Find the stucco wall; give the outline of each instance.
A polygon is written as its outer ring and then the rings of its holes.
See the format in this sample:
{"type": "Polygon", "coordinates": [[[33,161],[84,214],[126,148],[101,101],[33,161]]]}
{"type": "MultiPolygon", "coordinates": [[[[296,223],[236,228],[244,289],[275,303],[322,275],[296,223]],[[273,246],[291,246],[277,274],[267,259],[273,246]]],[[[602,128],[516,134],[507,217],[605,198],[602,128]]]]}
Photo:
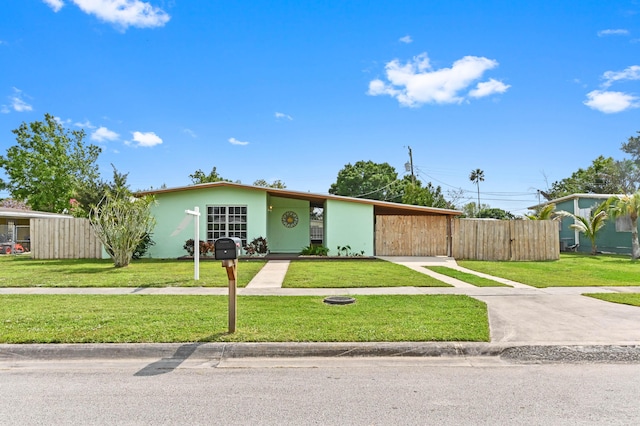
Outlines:
{"type": "Polygon", "coordinates": [[[264,191],[222,187],[213,189],[209,188],[156,194],[156,204],[152,209],[152,214],[156,218],[157,224],[152,236],[156,244],[149,249],[148,256],[156,258],[174,258],[188,254],[183,248],[185,241],[194,237],[194,226],[192,222],[176,236],[172,237],[171,233],[176,229],[185,216],[185,210],[193,210],[197,205],[200,210],[200,240],[206,240],[207,230],[207,206],[214,205],[230,206],[229,205],[247,206],[247,238],[249,242],[253,239],[262,236],[267,236],[267,195],[264,191]]]}
{"type": "Polygon", "coordinates": [[[269,202],[270,210],[267,215],[268,227],[268,243],[269,251],[273,253],[299,253],[302,249],[310,244],[310,202],[303,200],[275,197],[269,197],[269,202]],[[296,226],[292,227],[287,227],[283,225],[282,220],[283,215],[289,211],[295,212],[298,217],[298,222],[296,226]]]}
{"type": "Polygon", "coordinates": [[[329,250],[329,255],[338,255],[337,247],[350,246],[352,253],[360,254],[361,253],[366,256],[374,256],[374,207],[370,205],[333,200],[327,200],[324,211],[325,219],[325,230],[326,240],[325,245],[329,250]]]}

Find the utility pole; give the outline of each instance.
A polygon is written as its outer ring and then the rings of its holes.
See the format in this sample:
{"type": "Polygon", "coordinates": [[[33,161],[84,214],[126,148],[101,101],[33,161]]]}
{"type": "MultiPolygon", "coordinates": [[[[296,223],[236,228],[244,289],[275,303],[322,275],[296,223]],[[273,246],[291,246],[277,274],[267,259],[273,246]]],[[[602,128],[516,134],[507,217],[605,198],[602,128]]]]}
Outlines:
{"type": "MultiPolygon", "coordinates": [[[[409,163],[412,181],[412,184],[416,185],[415,184],[415,178],[413,164],[412,154],[412,150],[410,146],[408,146],[409,158],[410,159],[409,163]]],[[[405,164],[406,169],[408,169],[406,166],[405,164]]]]}

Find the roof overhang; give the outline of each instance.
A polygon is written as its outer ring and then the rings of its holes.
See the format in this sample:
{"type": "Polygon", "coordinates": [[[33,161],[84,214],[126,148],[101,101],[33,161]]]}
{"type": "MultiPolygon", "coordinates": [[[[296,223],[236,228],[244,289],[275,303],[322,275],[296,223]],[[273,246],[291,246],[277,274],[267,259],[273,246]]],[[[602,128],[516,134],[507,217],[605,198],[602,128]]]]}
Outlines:
{"type": "Polygon", "coordinates": [[[600,199],[604,200],[608,199],[612,197],[620,197],[622,194],[599,194],[579,193],[575,193],[562,197],[544,202],[533,206],[527,207],[529,209],[534,210],[538,208],[541,208],[550,204],[557,204],[557,203],[575,199],[587,198],[592,199],[600,199]]]}
{"type": "Polygon", "coordinates": [[[68,215],[37,211],[8,208],[0,207],[0,218],[24,219],[39,218],[72,218],[72,216],[68,215]]]}
{"type": "Polygon", "coordinates": [[[326,201],[331,200],[371,205],[374,207],[374,211],[376,215],[446,215],[453,216],[462,215],[461,211],[455,210],[395,203],[383,201],[326,194],[319,194],[283,189],[253,186],[229,182],[214,182],[208,183],[179,187],[137,192],[136,196],[154,195],[214,188],[221,187],[225,187],[265,192],[270,196],[286,198],[309,201],[311,204],[320,205],[324,205],[326,201]]]}

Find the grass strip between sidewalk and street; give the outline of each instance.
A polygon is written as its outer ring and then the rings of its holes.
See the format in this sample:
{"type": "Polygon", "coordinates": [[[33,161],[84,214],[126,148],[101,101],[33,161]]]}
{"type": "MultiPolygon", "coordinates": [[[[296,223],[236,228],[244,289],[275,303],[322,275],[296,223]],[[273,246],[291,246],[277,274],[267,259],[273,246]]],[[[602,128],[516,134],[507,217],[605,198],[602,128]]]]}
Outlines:
{"type": "Polygon", "coordinates": [[[561,253],[559,261],[523,262],[506,262],[463,260],[457,261],[458,265],[465,268],[518,282],[539,288],[552,287],[580,287],[603,286],[640,286],[640,262],[630,260],[629,256],[611,255],[593,255],[577,253],[561,253]]]}
{"type": "MultiPolygon", "coordinates": [[[[0,256],[0,287],[172,287],[228,287],[228,279],[225,268],[221,267],[221,261],[208,260],[200,262],[200,280],[194,280],[194,261],[143,259],[135,260],[127,267],[115,268],[111,259],[76,259],[54,260],[38,260],[22,256],[0,256]]],[[[265,261],[247,261],[239,260],[237,287],[245,287],[264,265],[265,261]]]]}
{"type": "Polygon", "coordinates": [[[450,285],[429,276],[413,270],[407,267],[383,260],[296,260],[291,262],[282,286],[286,288],[348,288],[412,286],[417,287],[451,287],[450,285]]]}
{"type": "Polygon", "coordinates": [[[505,284],[469,273],[461,271],[444,266],[426,266],[424,267],[432,271],[473,285],[479,287],[512,287],[505,284]]]}
{"type": "Polygon", "coordinates": [[[323,297],[277,296],[238,296],[237,332],[228,335],[228,299],[224,296],[126,295],[1,295],[0,300],[0,343],[123,343],[198,342],[364,342],[389,341],[489,341],[489,329],[486,305],[482,302],[466,296],[455,295],[371,296],[357,296],[355,303],[348,305],[330,305],[323,303],[323,297]]]}
{"type": "Polygon", "coordinates": [[[633,306],[640,307],[640,293],[586,293],[582,295],[594,298],[609,302],[629,305],[633,306]]]}

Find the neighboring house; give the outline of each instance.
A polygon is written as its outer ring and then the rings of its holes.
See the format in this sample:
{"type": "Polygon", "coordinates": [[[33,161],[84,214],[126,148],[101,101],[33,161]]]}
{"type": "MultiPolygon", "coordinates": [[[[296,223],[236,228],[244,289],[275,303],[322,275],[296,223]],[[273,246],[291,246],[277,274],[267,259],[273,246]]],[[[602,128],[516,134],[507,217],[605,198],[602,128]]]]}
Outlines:
{"type": "Polygon", "coordinates": [[[228,182],[215,182],[181,187],[140,192],[139,195],[154,195],[157,200],[151,211],[157,222],[152,237],[155,243],[149,250],[149,256],[157,258],[175,258],[186,254],[183,245],[187,239],[194,238],[193,225],[189,225],[177,235],[171,236],[185,217],[185,211],[198,207],[200,212],[200,239],[211,242],[222,237],[236,237],[242,239],[244,245],[256,238],[263,237],[267,239],[270,253],[300,253],[302,249],[312,243],[321,244],[329,249],[329,255],[338,255],[338,247],[350,246],[349,252],[366,256],[381,254],[396,241],[415,237],[415,221],[409,218],[422,217],[424,223],[435,224],[431,227],[422,226],[418,232],[422,240],[440,242],[417,253],[415,247],[405,253],[393,253],[409,255],[451,255],[451,221],[460,211],[394,203],[373,200],[312,193],[245,185],[228,182]],[[399,219],[393,223],[403,223],[407,225],[376,228],[376,223],[391,223],[383,218],[399,219]]]}
{"type": "Polygon", "coordinates": [[[8,248],[11,252],[11,243],[18,243],[22,245],[26,251],[31,251],[31,246],[30,237],[31,233],[30,228],[30,219],[39,218],[70,218],[71,216],[59,214],[44,212],[28,210],[0,207],[0,243],[4,253],[8,248]]]}
{"type": "MultiPolygon", "coordinates": [[[[615,219],[607,219],[607,223],[597,234],[596,240],[597,250],[601,252],[627,254],[631,254],[631,224],[628,216],[615,219]]],[[[528,207],[532,210],[553,203],[557,206],[555,211],[566,211],[577,216],[588,217],[593,209],[611,197],[619,194],[572,194],[536,206],[528,207]]],[[[559,221],[560,243],[560,250],[564,251],[577,243],[579,252],[591,253],[591,242],[585,235],[569,227],[575,222],[569,217],[555,219],[559,221]]]]}

